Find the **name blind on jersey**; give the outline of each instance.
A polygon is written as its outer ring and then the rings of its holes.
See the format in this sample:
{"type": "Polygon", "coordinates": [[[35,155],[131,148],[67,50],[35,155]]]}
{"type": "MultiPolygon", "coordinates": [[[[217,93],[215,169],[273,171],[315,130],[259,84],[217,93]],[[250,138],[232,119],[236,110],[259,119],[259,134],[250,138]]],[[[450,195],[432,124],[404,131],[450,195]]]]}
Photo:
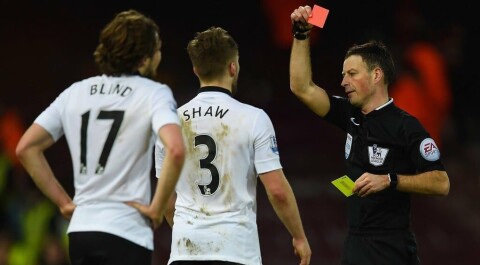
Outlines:
{"type": "Polygon", "coordinates": [[[185,121],[187,121],[191,119],[200,117],[204,116],[217,117],[222,118],[226,115],[229,110],[230,109],[224,109],[219,106],[210,106],[207,108],[201,108],[203,107],[188,109],[183,112],[183,116],[185,117],[185,121]]]}
{"type": "Polygon", "coordinates": [[[129,95],[133,90],[131,87],[127,86],[122,86],[119,84],[113,85],[108,88],[105,87],[105,84],[95,84],[91,86],[90,91],[90,95],[96,95],[94,94],[105,95],[119,95],[123,97],[125,97],[129,95]]]}

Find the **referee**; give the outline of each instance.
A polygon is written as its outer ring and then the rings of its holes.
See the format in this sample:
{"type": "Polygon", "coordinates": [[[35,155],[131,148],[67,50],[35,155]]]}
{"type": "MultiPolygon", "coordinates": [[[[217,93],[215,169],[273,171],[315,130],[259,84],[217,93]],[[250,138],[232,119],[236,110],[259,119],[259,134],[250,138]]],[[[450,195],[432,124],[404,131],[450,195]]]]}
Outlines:
{"type": "Polygon", "coordinates": [[[448,176],[440,159],[440,152],[434,141],[416,118],[395,106],[393,99],[388,96],[388,87],[394,77],[394,63],[390,53],[381,41],[372,41],[359,45],[354,45],[348,50],[344,59],[341,85],[345,88],[346,97],[329,96],[325,90],[313,83],[311,71],[309,36],[312,25],[306,22],[311,13],[311,6],[299,6],[291,15],[294,37],[291,53],[290,70],[290,87],[294,94],[313,111],[325,120],[340,128],[346,132],[345,154],[347,174],[355,183],[353,191],[356,195],[348,197],[348,220],[349,232],[344,244],[343,265],[362,264],[416,265],[420,263],[417,253],[417,246],[414,234],[410,229],[410,194],[439,195],[444,196],[448,194],[450,185],[448,176]]]}

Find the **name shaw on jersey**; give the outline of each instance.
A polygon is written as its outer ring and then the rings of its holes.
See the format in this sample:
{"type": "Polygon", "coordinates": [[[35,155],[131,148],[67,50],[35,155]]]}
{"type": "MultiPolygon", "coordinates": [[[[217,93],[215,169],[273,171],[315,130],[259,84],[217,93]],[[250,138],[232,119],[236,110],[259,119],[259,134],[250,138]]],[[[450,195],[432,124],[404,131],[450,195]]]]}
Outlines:
{"type": "Polygon", "coordinates": [[[210,106],[207,108],[203,108],[202,110],[202,107],[189,109],[185,110],[183,113],[184,120],[187,121],[191,119],[200,117],[204,116],[217,117],[222,118],[226,115],[229,110],[230,109],[224,109],[219,106],[210,106]]]}
{"type": "Polygon", "coordinates": [[[105,87],[105,84],[101,83],[103,84],[95,84],[91,86],[90,91],[90,95],[96,95],[94,94],[105,95],[119,95],[123,97],[130,95],[133,90],[131,87],[127,86],[122,86],[119,84],[113,85],[108,88],[105,87]]]}

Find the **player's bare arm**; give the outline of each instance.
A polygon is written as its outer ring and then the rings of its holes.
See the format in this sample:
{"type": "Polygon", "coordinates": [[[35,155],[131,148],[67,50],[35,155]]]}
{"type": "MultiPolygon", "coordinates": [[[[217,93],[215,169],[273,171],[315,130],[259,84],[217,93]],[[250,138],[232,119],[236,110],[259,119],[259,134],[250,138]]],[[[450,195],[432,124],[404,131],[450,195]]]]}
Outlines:
{"type": "Polygon", "coordinates": [[[49,164],[44,155],[44,151],[54,144],[54,140],[48,132],[40,126],[36,124],[32,124],[22,137],[17,146],[16,153],[20,161],[41,191],[46,196],[57,205],[61,213],[65,218],[70,219],[73,213],[75,206],[71,198],[58,181],[54,175],[49,164]]]}
{"type": "Polygon", "coordinates": [[[290,233],[293,238],[293,245],[295,254],[301,258],[301,265],[305,265],[310,264],[311,250],[306,236],[303,227],[300,215],[295,197],[290,185],[283,172],[283,170],[279,169],[273,171],[267,172],[260,175],[260,179],[264,186],[269,200],[277,215],[290,233]]]}
{"type": "Polygon", "coordinates": [[[159,129],[159,135],[164,145],[165,155],[160,175],[158,179],[154,195],[150,205],[144,205],[137,202],[125,202],[129,205],[137,209],[144,215],[150,218],[154,229],[158,228],[163,221],[165,212],[171,195],[174,191],[175,186],[178,180],[185,158],[185,150],[180,126],[173,124],[168,124],[159,129]]]}
{"type": "Polygon", "coordinates": [[[171,228],[173,227],[174,221],[173,222],[175,207],[175,202],[177,197],[175,192],[174,191],[170,197],[169,202],[168,202],[165,214],[165,219],[171,228]]]}

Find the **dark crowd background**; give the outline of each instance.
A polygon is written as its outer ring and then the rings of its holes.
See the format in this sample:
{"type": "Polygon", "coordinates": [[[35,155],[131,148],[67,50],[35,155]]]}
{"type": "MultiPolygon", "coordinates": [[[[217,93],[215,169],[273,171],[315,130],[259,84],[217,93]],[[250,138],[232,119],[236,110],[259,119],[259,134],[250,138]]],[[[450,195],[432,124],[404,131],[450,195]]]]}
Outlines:
{"type": "MultiPolygon", "coordinates": [[[[65,228],[68,224],[53,205],[40,194],[14,156],[14,148],[20,136],[42,110],[73,82],[99,73],[91,56],[97,44],[100,29],[118,12],[134,8],[153,18],[159,25],[163,42],[162,57],[157,79],[170,85],[180,106],[197,93],[198,87],[185,47],[194,34],[211,26],[221,26],[228,30],[239,44],[241,66],[238,99],[264,109],[270,115],[276,130],[282,164],[295,193],[313,253],[311,264],[340,264],[343,240],[347,230],[345,198],[330,182],[344,174],[344,148],[345,134],[317,117],[296,99],[289,89],[288,70],[291,40],[290,14],[298,5],[318,4],[330,10],[324,29],[315,29],[311,36],[313,75],[314,81],[334,94],[344,95],[340,85],[343,57],[349,45],[379,38],[390,47],[396,58],[398,77],[390,92],[396,102],[421,119],[441,148],[442,158],[450,177],[451,189],[447,197],[412,196],[412,225],[417,237],[420,257],[423,265],[480,265],[480,208],[478,191],[480,186],[480,115],[477,104],[480,94],[480,82],[478,76],[480,23],[472,1],[439,2],[430,0],[360,1],[257,0],[227,1],[62,1],[58,0],[16,1],[0,0],[0,52],[0,193],[0,264],[19,265],[67,265],[65,228]]],[[[258,221],[264,265],[296,264],[290,237],[274,213],[260,184],[258,191],[258,221]]],[[[64,138],[46,153],[56,175],[73,196],[71,161],[64,138]]],[[[166,222],[156,232],[153,264],[167,264],[170,247],[171,231],[166,222]]]]}

